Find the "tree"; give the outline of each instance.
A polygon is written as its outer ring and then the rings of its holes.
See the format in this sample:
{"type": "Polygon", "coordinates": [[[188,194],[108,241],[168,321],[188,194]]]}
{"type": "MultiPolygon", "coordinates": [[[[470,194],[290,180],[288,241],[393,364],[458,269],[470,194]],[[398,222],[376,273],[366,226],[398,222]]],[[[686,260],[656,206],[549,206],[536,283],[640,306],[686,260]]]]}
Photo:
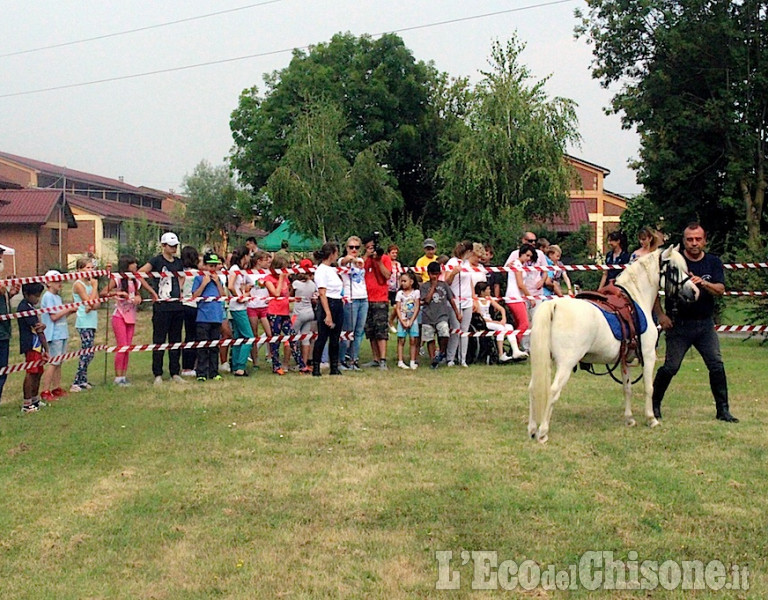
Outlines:
{"type": "Polygon", "coordinates": [[[567,209],[568,195],[572,174],[564,159],[565,144],[579,140],[574,102],[564,98],[548,98],[544,89],[547,79],[533,82],[529,69],[520,63],[520,55],[526,46],[513,37],[506,45],[494,42],[489,63],[491,68],[468,97],[467,124],[438,170],[438,175],[444,186],[439,195],[450,222],[461,236],[473,239],[488,239],[496,245],[514,245],[524,222],[550,217],[567,209]]]}
{"type": "MultiPolygon", "coordinates": [[[[605,86],[620,85],[609,110],[621,114],[625,128],[636,127],[641,138],[640,162],[636,164],[639,182],[644,185],[649,199],[659,207],[673,230],[680,232],[690,218],[697,218],[723,242],[740,224],[753,251],[762,247],[761,234],[764,222],[766,127],[768,116],[768,17],[764,1],[748,0],[587,0],[588,12],[583,14],[576,34],[586,36],[594,45],[593,75],[605,86]]],[[[732,242],[742,244],[743,234],[732,242]]]]}
{"type": "Polygon", "coordinates": [[[192,236],[196,234],[203,236],[205,245],[217,248],[222,254],[226,255],[231,233],[249,216],[242,213],[242,206],[251,204],[242,202],[243,190],[238,190],[226,165],[213,166],[204,159],[195,168],[192,174],[184,176],[183,185],[184,193],[188,198],[183,225],[191,230],[192,236]]]}
{"type": "MultiPolygon", "coordinates": [[[[429,203],[435,195],[434,173],[440,160],[440,139],[446,120],[437,110],[437,100],[452,84],[430,64],[416,61],[399,36],[390,33],[375,40],[368,36],[356,37],[348,33],[334,35],[330,42],[312,46],[308,52],[296,50],[288,67],[265,76],[265,91],[263,97],[255,86],[242,92],[230,121],[234,142],[229,161],[242,183],[257,193],[272,175],[287,152],[292,130],[308,103],[322,101],[338,106],[343,118],[343,129],[337,140],[342,157],[352,164],[361,153],[384,141],[375,153],[397,180],[396,188],[404,200],[403,211],[418,218],[429,212],[429,203]]],[[[439,221],[439,215],[431,215],[434,220],[439,221]]]]}
{"type": "Polygon", "coordinates": [[[354,164],[350,165],[342,153],[339,142],[345,127],[340,109],[330,103],[315,103],[308,106],[299,117],[289,137],[285,154],[266,183],[265,190],[274,213],[291,221],[297,230],[320,237],[324,240],[339,239],[348,233],[381,229],[388,224],[392,211],[400,207],[402,200],[392,187],[395,182],[386,170],[377,162],[377,152],[384,153],[387,145],[381,143],[365,149],[354,158],[354,164]]]}
{"type": "Polygon", "coordinates": [[[129,220],[123,223],[125,235],[125,242],[118,245],[118,255],[127,255],[135,257],[140,266],[144,265],[149,259],[157,254],[161,232],[160,227],[155,223],[151,223],[145,219],[139,220],[129,220]]]}

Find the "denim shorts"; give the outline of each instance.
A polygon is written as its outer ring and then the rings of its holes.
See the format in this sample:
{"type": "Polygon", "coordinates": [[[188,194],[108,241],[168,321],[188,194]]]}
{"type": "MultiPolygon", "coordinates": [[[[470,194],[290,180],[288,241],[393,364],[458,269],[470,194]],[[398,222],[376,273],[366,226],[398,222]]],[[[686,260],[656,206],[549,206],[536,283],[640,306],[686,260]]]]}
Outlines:
{"type": "MultiPolygon", "coordinates": [[[[53,357],[66,353],[68,339],[64,338],[66,339],[52,340],[48,342],[50,356],[53,357]]],[[[60,366],[63,361],[61,360],[53,360],[46,364],[54,366],[60,366]]]]}
{"type": "Polygon", "coordinates": [[[419,337],[419,326],[417,322],[412,323],[412,325],[406,330],[398,320],[397,327],[397,338],[404,338],[408,336],[415,339],[419,337]]]}

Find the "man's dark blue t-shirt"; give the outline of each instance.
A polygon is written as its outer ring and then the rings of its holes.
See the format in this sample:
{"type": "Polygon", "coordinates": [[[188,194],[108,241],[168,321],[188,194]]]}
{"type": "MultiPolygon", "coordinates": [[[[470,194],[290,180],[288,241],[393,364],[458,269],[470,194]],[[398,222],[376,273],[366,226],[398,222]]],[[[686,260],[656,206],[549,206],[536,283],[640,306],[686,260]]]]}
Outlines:
{"type": "MultiPolygon", "coordinates": [[[[725,283],[722,261],[715,255],[705,253],[702,259],[698,261],[692,261],[684,255],[690,275],[694,275],[712,283],[725,283]]],[[[698,300],[693,303],[679,302],[677,319],[703,319],[712,318],[714,314],[715,300],[713,295],[701,289],[698,300]]]]}

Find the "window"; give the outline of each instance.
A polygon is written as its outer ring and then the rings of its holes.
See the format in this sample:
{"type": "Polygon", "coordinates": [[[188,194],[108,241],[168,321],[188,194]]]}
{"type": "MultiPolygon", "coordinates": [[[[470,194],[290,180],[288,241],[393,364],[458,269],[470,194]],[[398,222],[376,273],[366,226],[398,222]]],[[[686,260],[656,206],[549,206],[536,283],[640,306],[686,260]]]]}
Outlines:
{"type": "Polygon", "coordinates": [[[51,234],[50,243],[54,246],[59,246],[60,244],[61,234],[61,230],[56,228],[53,228],[50,230],[51,234]]]}
{"type": "Polygon", "coordinates": [[[105,222],[103,225],[103,237],[106,239],[112,239],[119,240],[120,236],[120,223],[115,223],[105,222]]]}

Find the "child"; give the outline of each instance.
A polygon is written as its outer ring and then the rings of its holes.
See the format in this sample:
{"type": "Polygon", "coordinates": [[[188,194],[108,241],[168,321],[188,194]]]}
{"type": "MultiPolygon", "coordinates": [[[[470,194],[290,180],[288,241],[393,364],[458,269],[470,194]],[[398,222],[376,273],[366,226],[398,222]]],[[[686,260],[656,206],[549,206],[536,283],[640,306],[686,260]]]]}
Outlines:
{"type": "MultiPolygon", "coordinates": [[[[27,362],[45,360],[49,358],[48,345],[44,335],[45,325],[39,320],[37,315],[18,318],[20,338],[20,350],[27,362]]],[[[27,369],[23,385],[23,400],[22,413],[29,413],[38,411],[40,407],[45,405],[38,394],[43,366],[32,366],[27,369]]],[[[17,307],[18,312],[34,310],[40,301],[44,286],[40,283],[31,283],[22,285],[22,291],[24,298],[17,307]]]]}
{"type": "Polygon", "coordinates": [[[430,282],[422,283],[420,288],[422,323],[422,338],[427,344],[432,369],[436,369],[441,362],[445,360],[450,332],[449,322],[451,309],[456,316],[457,320],[461,323],[462,315],[455,302],[454,295],[449,285],[439,279],[441,275],[441,265],[437,261],[428,264],[427,271],[430,282]],[[439,352],[435,352],[435,333],[437,333],[439,348],[439,352]]]}
{"type": "MultiPolygon", "coordinates": [[[[278,275],[272,273],[265,278],[265,284],[272,298],[267,308],[267,315],[272,335],[291,335],[290,306],[290,290],[287,273],[283,272],[278,275]]],[[[280,362],[279,353],[280,343],[276,342],[270,344],[272,355],[273,373],[284,376],[285,372],[280,362]]],[[[296,341],[290,341],[290,348],[294,358],[300,369],[305,369],[305,364],[296,341]]],[[[283,255],[276,254],[272,260],[271,268],[277,270],[285,270],[289,264],[287,259],[283,255]]]]}
{"type": "Polygon", "coordinates": [[[548,271],[548,276],[545,282],[543,291],[545,296],[550,296],[554,293],[557,297],[563,297],[561,281],[566,284],[568,294],[572,294],[572,285],[570,280],[566,271],[562,268],[563,264],[560,260],[562,253],[561,247],[556,244],[552,244],[546,249],[547,262],[549,266],[559,266],[561,269],[548,271]]]}
{"type": "MultiPolygon", "coordinates": [[[[112,324],[117,346],[126,346],[131,345],[134,335],[137,311],[137,307],[143,301],[139,292],[141,285],[138,279],[132,279],[124,275],[118,279],[110,279],[105,293],[116,298],[116,305],[112,317],[112,324]]],[[[114,364],[115,377],[114,383],[122,388],[130,385],[126,377],[130,352],[115,353],[114,364]]],[[[138,273],[138,264],[136,258],[126,255],[121,255],[118,260],[118,272],[122,274],[129,273],[138,273]]]]}
{"type": "MultiPolygon", "coordinates": [[[[42,380],[42,388],[41,399],[47,402],[53,401],[67,394],[61,387],[61,370],[62,360],[54,358],[66,352],[68,337],[68,329],[67,316],[77,310],[76,308],[68,308],[52,313],[43,313],[40,317],[41,322],[45,325],[45,337],[48,344],[50,356],[55,359],[46,364],[42,380]]],[[[41,308],[52,308],[64,305],[60,295],[63,283],[59,281],[50,281],[46,283],[47,290],[42,297],[41,308]]],[[[46,277],[60,275],[59,271],[51,270],[46,273],[46,277]]]]}
{"type": "Polygon", "coordinates": [[[496,340],[500,362],[504,363],[514,360],[523,360],[528,358],[528,354],[520,351],[514,331],[514,327],[506,323],[506,312],[502,306],[495,300],[491,296],[491,290],[490,285],[486,282],[478,282],[475,286],[476,297],[474,310],[481,315],[485,323],[486,328],[491,331],[503,331],[508,339],[512,349],[512,357],[508,356],[503,349],[503,337],[496,335],[496,340]],[[500,313],[501,317],[499,321],[493,320],[490,313],[491,306],[500,313]]]}
{"type": "MultiPolygon", "coordinates": [[[[271,330],[267,315],[267,310],[270,295],[264,283],[267,274],[255,272],[247,276],[252,286],[250,294],[252,299],[248,301],[247,312],[250,324],[255,337],[257,337],[260,323],[266,336],[271,337],[271,330]]],[[[269,253],[262,251],[256,251],[251,257],[250,268],[260,271],[269,269],[272,259],[269,253]]],[[[258,368],[258,354],[259,344],[253,344],[251,355],[254,367],[258,368]]],[[[267,359],[271,358],[270,346],[267,344],[267,359]]]]}
{"type": "MultiPolygon", "coordinates": [[[[83,272],[82,277],[73,284],[73,296],[74,302],[82,302],[88,300],[96,300],[99,296],[97,280],[89,274],[93,269],[92,258],[84,257],[77,260],[76,269],[83,272]]],[[[81,343],[81,349],[85,350],[93,347],[98,320],[98,305],[82,305],[78,307],[75,327],[80,335],[81,343]]],[[[87,352],[80,356],[75,378],[69,392],[79,392],[90,389],[94,386],[88,382],[87,375],[88,367],[94,356],[94,352],[87,352]]]]}
{"type": "Polygon", "coordinates": [[[416,356],[418,352],[419,340],[419,328],[417,320],[420,306],[420,293],[417,287],[417,280],[413,272],[409,271],[402,274],[400,278],[400,289],[396,295],[396,310],[398,321],[397,329],[398,347],[398,368],[417,370],[416,356]],[[403,353],[406,336],[410,336],[410,365],[405,365],[403,358],[403,353]]]}
{"type": "MultiPolygon", "coordinates": [[[[317,287],[314,282],[312,273],[299,273],[292,283],[295,300],[293,312],[294,314],[293,333],[308,334],[316,330],[316,318],[313,305],[318,293],[317,287]]],[[[312,339],[301,339],[301,354],[305,367],[300,369],[300,373],[311,374],[311,369],[308,364],[311,353],[312,339]]],[[[303,269],[311,269],[314,265],[310,259],[302,259],[298,266],[303,269]]]]}
{"type": "MultiPolygon", "coordinates": [[[[232,322],[232,334],[234,339],[247,338],[254,338],[253,333],[247,314],[247,299],[242,297],[249,296],[252,286],[242,270],[250,266],[250,259],[247,247],[240,247],[233,251],[230,260],[230,266],[228,274],[228,289],[232,294],[229,305],[232,322]]],[[[246,370],[247,358],[250,353],[252,343],[248,343],[232,346],[231,355],[231,369],[234,376],[243,377],[248,375],[246,370]]]]}
{"type": "MultiPolygon", "coordinates": [[[[221,297],[227,295],[218,275],[217,271],[222,262],[215,253],[206,253],[203,258],[204,274],[195,276],[192,286],[192,298],[221,297]]],[[[220,339],[222,321],[225,315],[221,301],[198,301],[197,317],[196,341],[212,341],[220,339]]],[[[218,346],[197,349],[197,365],[196,369],[197,381],[204,381],[208,379],[221,380],[222,376],[218,374],[218,346]]]]}

